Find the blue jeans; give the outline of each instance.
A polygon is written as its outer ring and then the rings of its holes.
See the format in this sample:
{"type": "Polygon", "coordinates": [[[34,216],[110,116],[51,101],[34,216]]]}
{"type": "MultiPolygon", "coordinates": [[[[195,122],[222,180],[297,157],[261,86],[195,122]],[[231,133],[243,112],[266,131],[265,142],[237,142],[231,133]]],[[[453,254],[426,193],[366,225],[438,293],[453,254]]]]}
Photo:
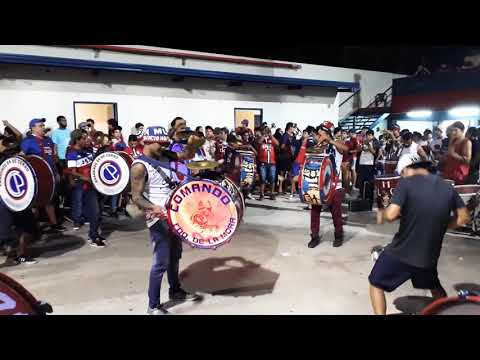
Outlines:
{"type": "Polygon", "coordinates": [[[72,195],[72,220],[77,224],[82,224],[82,212],[86,220],[90,223],[89,234],[89,239],[95,240],[99,235],[98,231],[101,221],[101,215],[99,210],[98,195],[95,189],[84,190],[82,184],[78,184],[73,188],[72,195]]]}
{"type": "Polygon", "coordinates": [[[171,233],[166,221],[159,220],[149,229],[153,250],[153,260],[149,280],[148,296],[149,298],[149,307],[154,308],[160,305],[160,293],[163,274],[167,271],[168,280],[170,287],[170,292],[174,292],[180,288],[179,271],[179,263],[182,253],[182,245],[181,241],[178,237],[171,233]]]}
{"type": "Polygon", "coordinates": [[[260,175],[260,179],[262,184],[264,184],[268,182],[271,184],[275,184],[276,168],[276,164],[259,163],[260,175]]]}

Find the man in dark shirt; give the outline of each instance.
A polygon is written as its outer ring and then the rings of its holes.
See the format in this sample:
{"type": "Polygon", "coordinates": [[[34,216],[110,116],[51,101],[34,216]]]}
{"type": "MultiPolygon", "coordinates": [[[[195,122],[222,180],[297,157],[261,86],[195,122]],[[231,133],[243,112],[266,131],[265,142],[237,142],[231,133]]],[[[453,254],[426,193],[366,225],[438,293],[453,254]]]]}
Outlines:
{"type": "Polygon", "coordinates": [[[386,210],[379,210],[377,218],[378,223],[382,224],[384,220],[391,222],[400,217],[400,226],[391,243],[387,246],[378,259],[369,277],[371,302],[375,315],[386,315],[385,291],[391,292],[410,279],[415,288],[431,290],[432,296],[436,299],[446,296],[446,292],[441,285],[438,277],[437,266],[444,236],[448,228],[454,228],[465,225],[469,220],[469,214],[464,203],[453,187],[438,176],[431,174],[432,168],[431,163],[422,161],[419,155],[407,155],[401,157],[397,167],[403,177],[394,192],[391,205],[386,210]]]}

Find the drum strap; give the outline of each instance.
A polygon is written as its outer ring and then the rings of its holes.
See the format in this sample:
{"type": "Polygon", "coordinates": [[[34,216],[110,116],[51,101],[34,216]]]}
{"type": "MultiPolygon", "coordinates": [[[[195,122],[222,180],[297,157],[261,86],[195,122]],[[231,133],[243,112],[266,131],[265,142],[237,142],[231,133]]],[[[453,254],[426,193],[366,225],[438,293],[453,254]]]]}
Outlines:
{"type": "Polygon", "coordinates": [[[177,187],[178,183],[172,180],[170,176],[167,176],[165,172],[164,173],[163,168],[169,168],[171,173],[172,171],[173,173],[173,169],[171,169],[170,164],[167,162],[163,162],[157,161],[148,157],[144,155],[143,155],[138,158],[138,159],[146,162],[150,165],[159,173],[169,186],[169,188],[173,190],[177,187]]]}

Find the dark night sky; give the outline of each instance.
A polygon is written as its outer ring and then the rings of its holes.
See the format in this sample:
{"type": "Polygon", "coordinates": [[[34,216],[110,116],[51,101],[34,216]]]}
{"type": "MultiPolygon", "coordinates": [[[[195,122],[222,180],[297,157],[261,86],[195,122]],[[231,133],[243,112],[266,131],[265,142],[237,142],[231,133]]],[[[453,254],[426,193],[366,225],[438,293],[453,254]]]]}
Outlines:
{"type": "Polygon", "coordinates": [[[436,69],[442,62],[454,65],[459,65],[463,63],[463,58],[476,48],[472,46],[421,46],[395,45],[391,46],[373,45],[353,45],[349,46],[336,44],[326,44],[310,42],[284,45],[265,43],[260,45],[254,44],[209,45],[205,44],[183,42],[156,44],[153,46],[167,47],[185,50],[202,51],[223,54],[298,62],[333,66],[357,68],[371,70],[402,73],[410,74],[414,72],[424,56],[430,69],[436,69]]]}

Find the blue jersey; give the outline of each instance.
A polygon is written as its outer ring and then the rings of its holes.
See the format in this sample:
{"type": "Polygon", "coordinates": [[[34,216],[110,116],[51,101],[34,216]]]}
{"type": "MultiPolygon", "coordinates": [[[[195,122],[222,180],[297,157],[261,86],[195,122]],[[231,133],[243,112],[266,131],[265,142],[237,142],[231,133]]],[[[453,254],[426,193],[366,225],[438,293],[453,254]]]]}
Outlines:
{"type": "Polygon", "coordinates": [[[36,155],[41,157],[48,162],[54,172],[56,168],[54,159],[55,153],[55,149],[54,145],[52,141],[49,137],[44,137],[42,138],[31,135],[22,140],[21,147],[22,152],[26,155],[36,155]]]}

